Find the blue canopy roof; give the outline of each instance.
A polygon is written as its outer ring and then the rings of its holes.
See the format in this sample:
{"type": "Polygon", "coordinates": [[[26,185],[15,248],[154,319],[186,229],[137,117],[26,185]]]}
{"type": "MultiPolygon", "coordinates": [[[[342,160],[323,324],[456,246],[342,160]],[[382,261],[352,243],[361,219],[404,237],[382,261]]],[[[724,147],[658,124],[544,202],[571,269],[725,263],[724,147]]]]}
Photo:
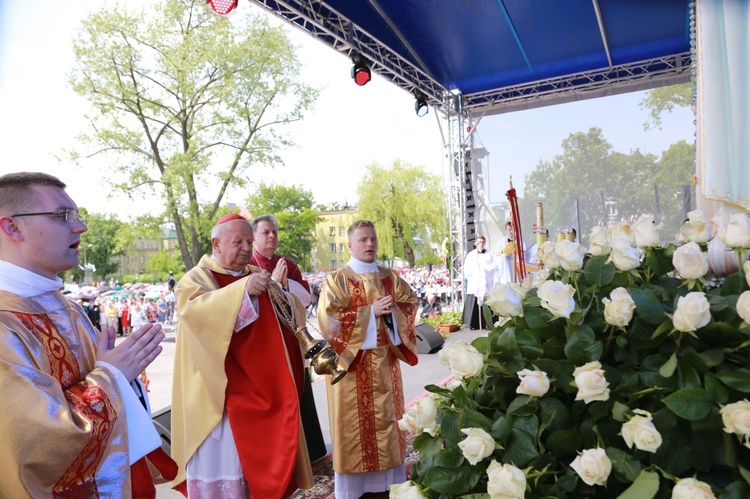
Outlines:
{"type": "Polygon", "coordinates": [[[443,106],[449,93],[461,93],[465,110],[489,114],[656,87],[688,81],[690,77],[689,0],[271,0],[251,0],[264,6],[350,58],[357,52],[371,62],[371,69],[411,93],[418,91],[426,95],[433,105],[443,106]]]}

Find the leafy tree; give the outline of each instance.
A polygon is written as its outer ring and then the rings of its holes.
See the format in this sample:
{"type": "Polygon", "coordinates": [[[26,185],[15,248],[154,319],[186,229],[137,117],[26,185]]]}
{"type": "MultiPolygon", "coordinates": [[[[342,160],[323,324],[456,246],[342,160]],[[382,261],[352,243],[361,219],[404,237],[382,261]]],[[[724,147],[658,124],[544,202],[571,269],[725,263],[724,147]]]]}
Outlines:
{"type": "Polygon", "coordinates": [[[246,207],[255,216],[270,214],[275,215],[278,221],[279,241],[278,254],[288,257],[295,261],[302,269],[310,271],[314,267],[310,257],[315,241],[314,233],[317,220],[316,212],[312,209],[313,203],[313,197],[312,192],[297,186],[267,185],[261,183],[257,190],[246,199],[246,207]]]}
{"type": "Polygon", "coordinates": [[[414,238],[419,237],[424,241],[425,247],[429,247],[432,240],[441,241],[444,237],[444,222],[447,208],[440,177],[428,172],[421,166],[416,166],[397,160],[389,167],[384,167],[376,163],[369,164],[367,173],[358,185],[359,205],[359,218],[372,220],[378,232],[379,259],[391,260],[395,257],[404,258],[412,268],[415,264],[414,238]]]}
{"type": "MultiPolygon", "coordinates": [[[[108,276],[117,274],[120,265],[112,257],[124,254],[127,247],[132,241],[133,234],[128,224],[121,221],[111,214],[88,213],[85,208],[79,208],[82,214],[88,217],[87,221],[88,231],[82,234],[80,246],[80,257],[81,265],[84,265],[84,249],[86,263],[95,265],[96,271],[88,274],[90,276],[98,276],[105,281],[108,276]]],[[[72,273],[81,279],[84,275],[84,270],[77,268],[72,273]]]]}
{"type": "Polygon", "coordinates": [[[160,279],[163,281],[168,278],[168,274],[171,270],[175,274],[180,274],[185,272],[185,268],[179,253],[175,252],[170,256],[165,249],[161,248],[156,255],[152,256],[146,264],[146,271],[158,274],[160,279]]]}
{"type": "MultiPolygon", "coordinates": [[[[215,16],[202,0],[156,0],[151,14],[131,11],[119,6],[92,14],[85,22],[74,46],[77,65],[70,78],[73,89],[91,103],[92,132],[80,138],[91,149],[86,155],[105,154],[112,169],[113,187],[128,194],[159,195],[164,199],[165,215],[174,225],[185,267],[191,269],[210,246],[209,230],[218,215],[226,189],[245,187],[250,166],[280,163],[275,151],[292,143],[281,132],[278,126],[300,119],[317,96],[317,91],[300,82],[296,53],[281,27],[274,28],[248,8],[230,17],[215,16]]],[[[80,152],[72,153],[73,160],[81,160],[80,152]]]]}
{"type": "Polygon", "coordinates": [[[670,112],[676,107],[687,107],[692,105],[692,83],[688,82],[682,84],[656,88],[647,92],[645,97],[639,104],[640,108],[649,111],[649,121],[644,123],[644,129],[649,130],[653,124],[656,129],[661,129],[662,122],[661,117],[662,113],[666,112],[670,112]]]}

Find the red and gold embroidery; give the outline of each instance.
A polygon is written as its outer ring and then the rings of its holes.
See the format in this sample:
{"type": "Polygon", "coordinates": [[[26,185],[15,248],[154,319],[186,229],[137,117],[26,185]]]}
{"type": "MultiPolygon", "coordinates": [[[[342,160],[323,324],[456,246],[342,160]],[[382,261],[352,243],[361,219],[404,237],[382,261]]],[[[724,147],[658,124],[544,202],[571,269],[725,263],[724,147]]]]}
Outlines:
{"type": "Polygon", "coordinates": [[[76,458],[53,488],[53,497],[99,497],[95,477],[96,471],[103,456],[116,418],[116,413],[106,393],[99,386],[86,386],[81,383],[82,378],[79,364],[68,344],[59,332],[53,321],[47,315],[13,313],[21,322],[37,339],[48,355],[50,372],[60,383],[71,408],[90,421],[93,426],[90,439],[76,458]]]}
{"type": "Polygon", "coordinates": [[[360,446],[362,453],[363,472],[376,471],[380,470],[379,462],[375,405],[374,396],[373,381],[371,375],[373,368],[370,352],[365,352],[362,358],[361,364],[356,372],[357,380],[357,396],[358,406],[360,446]]]}

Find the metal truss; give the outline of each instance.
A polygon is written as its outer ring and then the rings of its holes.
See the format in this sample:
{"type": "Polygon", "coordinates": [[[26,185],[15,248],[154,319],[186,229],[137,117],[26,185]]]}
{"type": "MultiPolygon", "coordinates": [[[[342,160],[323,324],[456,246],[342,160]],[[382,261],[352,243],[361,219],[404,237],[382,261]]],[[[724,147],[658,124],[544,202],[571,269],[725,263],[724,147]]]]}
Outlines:
{"type": "Polygon", "coordinates": [[[465,188],[466,184],[465,167],[464,127],[465,112],[462,106],[462,98],[461,94],[446,93],[444,100],[444,109],[449,110],[447,114],[449,139],[448,144],[449,170],[449,216],[450,258],[449,265],[451,284],[451,304],[454,310],[461,310],[463,302],[463,261],[466,251],[466,227],[465,188]]]}
{"type": "Polygon", "coordinates": [[[552,99],[568,100],[581,99],[582,94],[588,98],[607,93],[620,93],[689,81],[690,77],[691,61],[690,51],[682,53],[593,71],[584,72],[518,85],[464,95],[464,106],[472,115],[479,112],[490,115],[522,108],[537,107],[552,99]],[[562,98],[564,94],[570,94],[571,99],[562,98]]]}
{"type": "MultiPolygon", "coordinates": [[[[350,58],[355,53],[360,53],[371,62],[371,70],[412,94],[419,89],[430,101],[427,103],[439,108],[447,89],[431,77],[425,68],[420,68],[418,63],[406,59],[335,10],[326,1],[316,0],[293,1],[289,0],[251,0],[257,3],[350,58]]],[[[371,4],[377,5],[375,1],[371,0],[371,4]]],[[[401,35],[395,31],[396,37],[401,35]]]]}

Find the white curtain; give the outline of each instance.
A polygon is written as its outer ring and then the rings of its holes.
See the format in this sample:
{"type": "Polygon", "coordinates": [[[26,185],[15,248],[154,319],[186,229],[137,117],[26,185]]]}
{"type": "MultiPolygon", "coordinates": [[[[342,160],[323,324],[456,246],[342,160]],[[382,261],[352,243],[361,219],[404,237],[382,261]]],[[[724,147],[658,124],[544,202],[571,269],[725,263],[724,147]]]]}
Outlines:
{"type": "Polygon", "coordinates": [[[698,181],[698,207],[711,216],[718,216],[720,225],[727,220],[730,214],[750,210],[750,3],[746,0],[697,0],[698,97],[697,101],[698,159],[697,171],[698,181]]]}

